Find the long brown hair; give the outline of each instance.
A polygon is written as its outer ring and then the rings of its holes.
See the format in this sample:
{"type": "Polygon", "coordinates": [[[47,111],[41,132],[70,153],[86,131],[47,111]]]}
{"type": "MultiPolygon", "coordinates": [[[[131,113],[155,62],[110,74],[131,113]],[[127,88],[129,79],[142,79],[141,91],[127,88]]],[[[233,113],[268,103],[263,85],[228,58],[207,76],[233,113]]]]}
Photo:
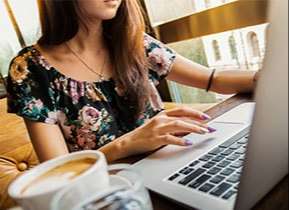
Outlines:
{"type": "MultiPolygon", "coordinates": [[[[103,22],[103,34],[109,49],[110,58],[113,65],[113,71],[114,79],[119,87],[123,89],[125,93],[125,107],[130,109],[131,116],[125,116],[134,121],[136,120],[145,108],[148,98],[149,92],[147,66],[146,57],[145,59],[144,38],[145,24],[141,9],[138,0],[122,0],[122,2],[115,18],[103,22]]],[[[76,0],[63,1],[55,0],[38,0],[42,32],[42,36],[38,42],[41,45],[58,45],[67,41],[74,37],[77,34],[81,20],[78,10],[76,0]]]]}

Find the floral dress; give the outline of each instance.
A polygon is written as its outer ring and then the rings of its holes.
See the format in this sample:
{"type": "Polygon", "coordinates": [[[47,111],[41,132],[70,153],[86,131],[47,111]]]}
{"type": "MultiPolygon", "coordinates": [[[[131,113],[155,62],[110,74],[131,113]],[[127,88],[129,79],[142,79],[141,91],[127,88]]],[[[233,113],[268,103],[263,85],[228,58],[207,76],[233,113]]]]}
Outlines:
{"type": "Polygon", "coordinates": [[[7,85],[8,99],[8,112],[16,114],[24,118],[32,121],[50,124],[58,124],[61,129],[70,152],[90,149],[97,149],[114,140],[124,134],[133,130],[141,125],[147,120],[159,113],[163,108],[161,100],[156,88],[160,80],[167,76],[176,57],[175,53],[170,49],[160,42],[145,34],[144,43],[146,52],[146,56],[151,67],[148,72],[149,81],[152,90],[145,110],[135,124],[129,123],[124,120],[130,117],[130,112],[125,103],[126,98],[118,87],[113,79],[99,82],[92,82],[78,81],[64,75],[52,66],[51,66],[34,46],[27,47],[20,51],[18,55],[11,62],[7,85]]]}

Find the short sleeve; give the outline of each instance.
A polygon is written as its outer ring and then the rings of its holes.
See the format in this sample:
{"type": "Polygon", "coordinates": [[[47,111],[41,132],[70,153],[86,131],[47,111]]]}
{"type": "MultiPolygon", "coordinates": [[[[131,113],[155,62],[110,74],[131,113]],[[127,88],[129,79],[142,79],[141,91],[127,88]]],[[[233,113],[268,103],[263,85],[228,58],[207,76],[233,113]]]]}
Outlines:
{"type": "Polygon", "coordinates": [[[157,82],[163,79],[170,73],[171,69],[176,57],[176,53],[171,49],[161,42],[146,34],[145,34],[144,38],[145,44],[146,55],[148,59],[148,62],[150,70],[150,75],[151,79],[155,82],[157,82]]]}
{"type": "Polygon", "coordinates": [[[28,119],[32,121],[41,122],[51,124],[57,124],[57,119],[55,107],[55,104],[53,100],[53,93],[51,88],[49,88],[49,81],[43,70],[37,65],[30,60],[31,52],[27,52],[20,55],[13,59],[10,65],[7,83],[7,93],[8,113],[14,113],[24,118],[28,119]]]}

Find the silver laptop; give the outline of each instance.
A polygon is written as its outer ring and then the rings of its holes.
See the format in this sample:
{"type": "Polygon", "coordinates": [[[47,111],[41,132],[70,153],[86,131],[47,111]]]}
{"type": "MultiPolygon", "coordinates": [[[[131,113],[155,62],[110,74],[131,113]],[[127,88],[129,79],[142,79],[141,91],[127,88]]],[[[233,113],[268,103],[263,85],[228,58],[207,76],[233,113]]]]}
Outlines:
{"type": "Polygon", "coordinates": [[[217,128],[218,132],[204,136],[191,134],[183,138],[192,139],[195,143],[190,149],[176,146],[168,146],[133,165],[132,169],[141,174],[147,187],[153,191],[188,207],[205,210],[249,210],[282,179],[288,174],[288,44],[288,1],[280,0],[273,0],[270,5],[270,22],[267,53],[264,66],[257,90],[255,103],[246,103],[232,110],[209,123],[212,127],[217,128]]]}

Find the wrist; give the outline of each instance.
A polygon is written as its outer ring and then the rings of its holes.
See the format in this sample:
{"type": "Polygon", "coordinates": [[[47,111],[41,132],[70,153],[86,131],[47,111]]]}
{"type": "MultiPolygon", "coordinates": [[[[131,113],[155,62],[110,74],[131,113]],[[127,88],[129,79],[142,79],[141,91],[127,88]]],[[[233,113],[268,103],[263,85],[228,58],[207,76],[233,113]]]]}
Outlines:
{"type": "Polygon", "coordinates": [[[252,85],[251,86],[251,91],[254,91],[257,85],[257,84],[259,77],[259,72],[257,71],[253,71],[253,75],[250,77],[250,81],[252,85]]]}
{"type": "Polygon", "coordinates": [[[259,71],[256,71],[254,74],[253,78],[253,82],[256,83],[259,79],[259,71]]]}
{"type": "Polygon", "coordinates": [[[111,163],[117,160],[127,157],[128,151],[126,150],[128,150],[126,145],[129,137],[128,135],[125,135],[116,139],[112,142],[100,148],[99,151],[101,151],[105,155],[108,162],[109,163],[111,163]]]}

